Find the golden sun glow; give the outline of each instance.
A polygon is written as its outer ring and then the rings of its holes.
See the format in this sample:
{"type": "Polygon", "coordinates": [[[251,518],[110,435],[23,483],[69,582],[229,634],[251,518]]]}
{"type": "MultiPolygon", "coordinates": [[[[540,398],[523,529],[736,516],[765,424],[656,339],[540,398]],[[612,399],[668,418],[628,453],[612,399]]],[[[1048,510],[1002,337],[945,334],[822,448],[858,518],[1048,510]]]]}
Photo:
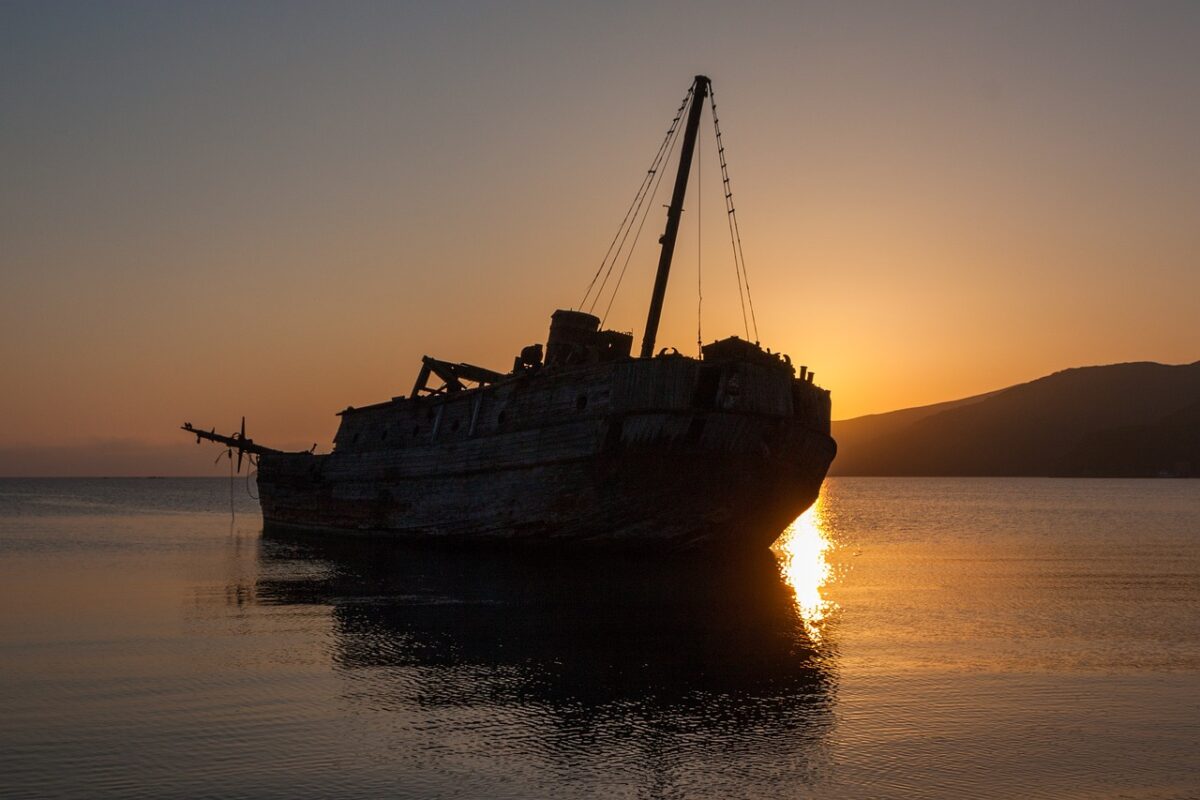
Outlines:
{"type": "Polygon", "coordinates": [[[819,498],[816,503],[797,518],[774,545],[783,577],[793,591],[795,605],[808,634],[815,642],[822,638],[822,623],[837,606],[821,593],[833,577],[833,568],[827,557],[832,543],[824,527],[823,500],[819,498]]]}

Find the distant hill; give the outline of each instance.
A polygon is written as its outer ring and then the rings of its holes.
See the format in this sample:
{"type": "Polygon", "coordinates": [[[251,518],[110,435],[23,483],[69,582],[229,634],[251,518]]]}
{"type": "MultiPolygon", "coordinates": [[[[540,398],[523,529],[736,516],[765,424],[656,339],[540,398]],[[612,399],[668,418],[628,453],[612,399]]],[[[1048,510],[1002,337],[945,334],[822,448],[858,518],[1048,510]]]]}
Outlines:
{"type": "Polygon", "coordinates": [[[1200,477],[1200,362],[1175,366],[1143,362],[1070,369],[1027,383],[962,400],[833,422],[833,434],[840,446],[831,475],[1048,476],[1146,477],[1161,476],[1200,477]]]}

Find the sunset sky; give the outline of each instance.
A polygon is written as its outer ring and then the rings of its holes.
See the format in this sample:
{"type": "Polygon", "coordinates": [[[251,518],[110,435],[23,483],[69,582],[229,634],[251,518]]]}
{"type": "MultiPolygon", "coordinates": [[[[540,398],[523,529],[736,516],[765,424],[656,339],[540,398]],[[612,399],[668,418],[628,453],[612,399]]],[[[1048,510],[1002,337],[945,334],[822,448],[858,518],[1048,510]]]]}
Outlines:
{"type": "MultiPolygon", "coordinates": [[[[507,370],[522,345],[543,340],[552,310],[577,305],[694,74],[710,75],[716,92],[762,343],[810,366],[832,394],[835,419],[968,396],[1075,366],[1137,360],[1183,363],[1200,356],[1200,3],[490,3],[3,3],[0,20],[0,475],[210,474],[216,447],[198,448],[175,428],[185,420],[226,430],[245,414],[253,438],[280,447],[328,446],[339,409],[408,393],[423,353],[507,370]]],[[[658,343],[695,353],[697,250],[702,254],[705,341],[743,330],[708,116],[700,149],[702,194],[689,196],[658,343]]],[[[665,210],[655,208],[608,322],[641,338],[665,210]]]]}

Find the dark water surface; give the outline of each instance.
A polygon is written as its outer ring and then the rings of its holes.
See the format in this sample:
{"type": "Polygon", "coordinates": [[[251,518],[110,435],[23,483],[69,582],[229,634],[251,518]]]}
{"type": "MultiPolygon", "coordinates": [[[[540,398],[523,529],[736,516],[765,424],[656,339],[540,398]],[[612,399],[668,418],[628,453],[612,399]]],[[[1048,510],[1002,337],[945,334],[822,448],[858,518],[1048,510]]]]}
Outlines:
{"type": "Polygon", "coordinates": [[[260,538],[257,508],[238,485],[238,517],[230,523],[228,483],[220,480],[7,480],[0,488],[0,795],[69,797],[945,797],[1200,798],[1200,481],[843,479],[830,480],[820,502],[763,558],[721,567],[591,559],[570,562],[417,552],[374,545],[260,538]]]}

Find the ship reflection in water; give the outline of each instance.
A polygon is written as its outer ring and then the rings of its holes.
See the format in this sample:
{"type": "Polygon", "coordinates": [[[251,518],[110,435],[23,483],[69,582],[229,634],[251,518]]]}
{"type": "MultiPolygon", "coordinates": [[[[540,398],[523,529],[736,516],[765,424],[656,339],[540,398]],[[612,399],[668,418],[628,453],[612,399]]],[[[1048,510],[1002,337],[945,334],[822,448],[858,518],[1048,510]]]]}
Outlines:
{"type": "Polygon", "coordinates": [[[834,579],[834,571],[829,559],[831,543],[825,524],[824,494],[818,501],[793,522],[773,547],[779,559],[779,569],[794,595],[796,610],[809,637],[816,643],[822,638],[825,619],[838,607],[823,595],[823,589],[834,579]]]}
{"type": "Polygon", "coordinates": [[[729,781],[727,788],[798,779],[821,769],[833,725],[834,671],[821,630],[820,573],[813,571],[804,525],[796,525],[783,544],[784,570],[772,552],[737,564],[655,563],[633,558],[570,560],[408,550],[364,542],[267,537],[262,542],[254,602],[273,605],[321,605],[330,608],[332,665],[348,682],[343,696],[349,712],[370,718],[399,738],[393,749],[423,759],[448,747],[464,759],[482,759],[505,770],[535,770],[517,782],[545,780],[545,771],[590,772],[594,780],[621,779],[686,794],[721,795],[713,776],[729,781]]]}

